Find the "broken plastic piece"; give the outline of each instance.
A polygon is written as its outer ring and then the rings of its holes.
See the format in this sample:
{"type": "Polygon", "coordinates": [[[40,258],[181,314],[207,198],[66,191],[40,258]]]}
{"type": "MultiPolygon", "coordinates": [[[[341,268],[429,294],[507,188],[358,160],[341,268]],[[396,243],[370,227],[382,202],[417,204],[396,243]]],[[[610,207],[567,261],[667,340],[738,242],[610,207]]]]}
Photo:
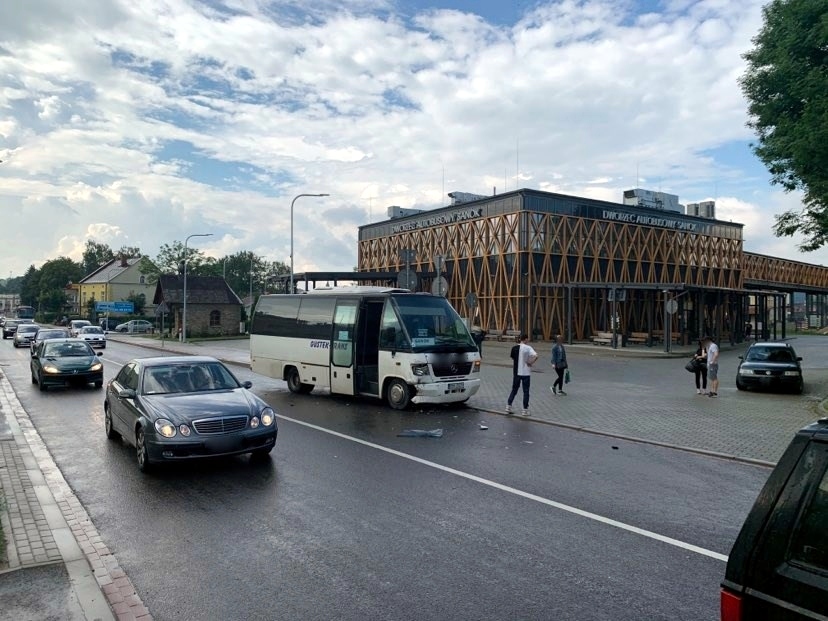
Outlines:
{"type": "Polygon", "coordinates": [[[399,437],[432,437],[439,438],[443,436],[443,429],[422,430],[416,429],[409,429],[403,430],[396,435],[399,437]]]}

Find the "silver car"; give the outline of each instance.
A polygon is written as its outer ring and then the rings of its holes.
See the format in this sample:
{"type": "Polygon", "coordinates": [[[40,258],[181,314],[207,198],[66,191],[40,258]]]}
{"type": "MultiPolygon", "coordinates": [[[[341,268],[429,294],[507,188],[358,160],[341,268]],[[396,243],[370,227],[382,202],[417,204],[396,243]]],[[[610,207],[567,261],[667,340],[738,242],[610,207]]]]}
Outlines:
{"type": "Polygon", "coordinates": [[[107,340],[105,333],[101,327],[89,325],[81,328],[78,334],[78,338],[85,340],[93,347],[105,348],[107,340]]]}
{"type": "Polygon", "coordinates": [[[86,326],[90,326],[91,322],[87,320],[71,320],[69,326],[70,335],[73,337],[77,337],[81,329],[86,326]]]}
{"type": "Polygon", "coordinates": [[[21,323],[14,334],[13,341],[14,348],[21,347],[29,347],[40,327],[39,325],[31,323],[21,323]]]}

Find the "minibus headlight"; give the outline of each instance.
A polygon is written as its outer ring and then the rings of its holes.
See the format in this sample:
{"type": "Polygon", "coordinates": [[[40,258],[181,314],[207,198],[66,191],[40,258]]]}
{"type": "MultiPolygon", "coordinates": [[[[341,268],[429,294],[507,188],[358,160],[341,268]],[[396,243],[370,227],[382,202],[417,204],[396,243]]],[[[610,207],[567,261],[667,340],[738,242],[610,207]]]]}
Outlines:
{"type": "Polygon", "coordinates": [[[430,375],[429,371],[429,367],[428,363],[414,363],[411,365],[412,371],[413,376],[426,376],[430,375]]]}
{"type": "Polygon", "coordinates": [[[481,365],[481,361],[478,359],[473,362],[472,372],[480,372],[481,365]]]}

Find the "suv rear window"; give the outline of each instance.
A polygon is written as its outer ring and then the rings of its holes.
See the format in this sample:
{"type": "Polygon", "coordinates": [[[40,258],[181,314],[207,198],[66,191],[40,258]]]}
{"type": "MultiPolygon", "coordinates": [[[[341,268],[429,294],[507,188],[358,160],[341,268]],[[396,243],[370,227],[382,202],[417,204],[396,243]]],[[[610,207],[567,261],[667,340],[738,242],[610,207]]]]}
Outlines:
{"type": "Polygon", "coordinates": [[[790,548],[790,560],[796,562],[808,565],[828,572],[828,469],[823,474],[817,489],[802,514],[790,548]]]}

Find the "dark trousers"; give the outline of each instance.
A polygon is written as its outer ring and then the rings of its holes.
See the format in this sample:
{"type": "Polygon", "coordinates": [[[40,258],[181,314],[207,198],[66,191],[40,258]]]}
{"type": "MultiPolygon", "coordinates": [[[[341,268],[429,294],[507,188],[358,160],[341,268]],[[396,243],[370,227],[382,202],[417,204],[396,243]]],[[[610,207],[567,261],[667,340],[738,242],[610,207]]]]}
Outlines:
{"type": "Polygon", "coordinates": [[[565,368],[556,368],[555,371],[557,375],[557,378],[553,384],[553,388],[557,387],[559,390],[563,390],[564,384],[564,378],[565,368]]]}
{"type": "Polygon", "coordinates": [[[698,389],[707,389],[707,369],[705,364],[702,368],[695,370],[695,384],[698,389]]]}
{"type": "Polygon", "coordinates": [[[530,380],[530,375],[523,376],[515,375],[514,374],[512,388],[508,400],[508,404],[512,405],[514,399],[521,385],[523,386],[523,408],[528,410],[529,402],[530,380]]]}

